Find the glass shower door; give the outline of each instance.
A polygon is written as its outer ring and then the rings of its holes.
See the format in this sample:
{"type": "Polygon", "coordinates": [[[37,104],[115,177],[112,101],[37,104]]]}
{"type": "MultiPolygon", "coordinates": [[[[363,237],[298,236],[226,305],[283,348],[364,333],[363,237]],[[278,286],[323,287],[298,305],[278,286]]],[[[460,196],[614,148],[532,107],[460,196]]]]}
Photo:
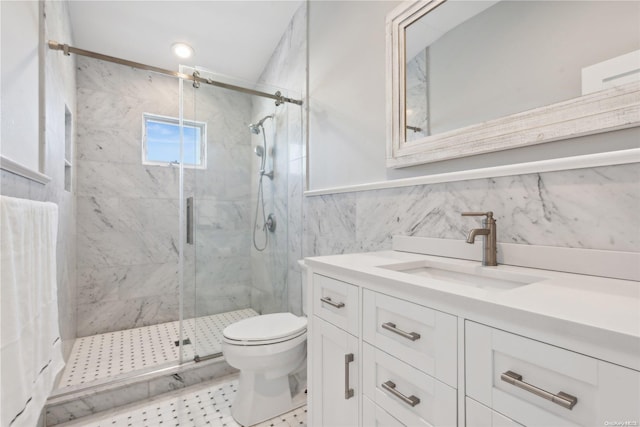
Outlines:
{"type": "MultiPolygon", "coordinates": [[[[287,104],[276,107],[273,100],[205,84],[195,87],[186,80],[183,85],[183,119],[206,127],[206,137],[200,150],[205,160],[201,167],[185,168],[185,198],[193,197],[193,244],[186,244],[184,254],[184,313],[183,330],[190,343],[183,347],[184,360],[193,357],[200,360],[217,356],[221,353],[222,330],[231,323],[257,314],[287,311],[287,214],[288,189],[287,104]],[[249,127],[262,121],[257,129],[249,127]]],[[[218,81],[226,79],[199,68],[200,76],[218,81]]],[[[188,145],[185,139],[185,150],[197,150],[196,144],[188,145]]],[[[183,67],[184,74],[192,74],[195,69],[183,67]]],[[[249,83],[233,81],[229,83],[246,87],[249,83]]],[[[277,88],[266,88],[273,94],[277,88]]]]}

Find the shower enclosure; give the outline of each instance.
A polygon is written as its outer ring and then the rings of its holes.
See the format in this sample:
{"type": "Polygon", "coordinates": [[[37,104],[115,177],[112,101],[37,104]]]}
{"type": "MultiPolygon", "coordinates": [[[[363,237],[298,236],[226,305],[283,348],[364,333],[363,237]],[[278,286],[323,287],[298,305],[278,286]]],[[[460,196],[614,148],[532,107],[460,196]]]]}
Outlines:
{"type": "MultiPolygon", "coordinates": [[[[288,311],[287,273],[288,237],[288,158],[287,154],[289,103],[276,106],[275,102],[213,86],[181,81],[181,94],[184,120],[208,123],[207,168],[184,168],[184,200],[194,200],[193,211],[187,210],[186,234],[193,233],[193,240],[184,239],[184,318],[195,318],[193,330],[189,331],[189,321],[184,331],[193,346],[183,346],[184,358],[189,360],[191,350],[198,359],[215,356],[220,353],[219,336],[214,325],[221,313],[238,318],[257,314],[288,311]]],[[[212,79],[218,78],[207,70],[182,67],[181,72],[212,79]]],[[[272,93],[283,89],[259,88],[272,93]]]]}
{"type": "Polygon", "coordinates": [[[193,364],[220,356],[221,331],[227,324],[253,315],[289,310],[288,278],[290,242],[287,230],[290,186],[288,181],[290,130],[301,125],[301,106],[253,95],[252,89],[293,96],[282,89],[223,79],[227,83],[251,88],[248,93],[205,83],[222,79],[207,70],[181,66],[181,74],[201,76],[200,83],[90,58],[78,57],[77,171],[78,263],[78,336],[59,386],[62,391],[82,388],[182,364],[193,364]]]}

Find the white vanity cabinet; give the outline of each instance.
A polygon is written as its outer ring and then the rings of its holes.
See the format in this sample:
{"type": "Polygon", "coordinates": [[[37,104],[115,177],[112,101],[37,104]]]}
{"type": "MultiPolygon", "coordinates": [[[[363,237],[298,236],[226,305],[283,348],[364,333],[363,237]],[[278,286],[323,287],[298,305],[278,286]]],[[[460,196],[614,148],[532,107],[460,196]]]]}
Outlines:
{"type": "Polygon", "coordinates": [[[456,379],[457,375],[457,318],[418,304],[363,288],[362,320],[363,338],[362,356],[363,394],[405,425],[419,426],[444,425],[455,425],[457,417],[456,379]]]}
{"type": "MultiPolygon", "coordinates": [[[[636,282],[572,275],[540,270],[505,268],[509,274],[536,278],[541,284],[512,291],[456,287],[435,279],[404,275],[386,267],[401,260],[410,266],[427,264],[416,255],[356,254],[309,259],[311,290],[308,302],[312,310],[310,318],[310,409],[309,420],[312,427],[354,426],[536,427],[640,425],[640,290],[636,282]],[[556,301],[573,301],[570,309],[556,301]]],[[[451,272],[466,266],[461,261],[430,258],[426,260],[436,266],[449,262],[451,272]]]]}
{"type": "Polygon", "coordinates": [[[360,376],[360,368],[361,364],[358,339],[356,335],[359,323],[359,314],[358,287],[344,282],[314,273],[312,296],[313,315],[310,320],[312,332],[310,346],[312,353],[309,358],[312,379],[310,392],[313,397],[313,410],[309,417],[312,425],[319,426],[359,426],[360,376]]]}
{"type": "Polygon", "coordinates": [[[310,418],[314,426],[367,426],[371,425],[424,426],[453,426],[457,424],[457,317],[418,304],[366,289],[321,274],[313,274],[312,307],[311,380],[312,412],[310,418]]]}

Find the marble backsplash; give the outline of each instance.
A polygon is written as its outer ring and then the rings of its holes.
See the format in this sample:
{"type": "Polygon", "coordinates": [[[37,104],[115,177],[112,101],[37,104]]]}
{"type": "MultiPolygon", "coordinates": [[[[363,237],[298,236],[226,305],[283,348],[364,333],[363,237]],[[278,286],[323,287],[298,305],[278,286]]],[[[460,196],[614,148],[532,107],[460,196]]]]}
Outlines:
{"type": "Polygon", "coordinates": [[[304,256],[310,256],[391,249],[391,236],[400,235],[464,240],[469,229],[479,226],[479,219],[459,216],[464,211],[493,211],[497,222],[499,242],[522,244],[640,252],[640,224],[637,219],[640,206],[640,167],[636,164],[621,165],[446,183],[308,197],[304,198],[304,256]]]}

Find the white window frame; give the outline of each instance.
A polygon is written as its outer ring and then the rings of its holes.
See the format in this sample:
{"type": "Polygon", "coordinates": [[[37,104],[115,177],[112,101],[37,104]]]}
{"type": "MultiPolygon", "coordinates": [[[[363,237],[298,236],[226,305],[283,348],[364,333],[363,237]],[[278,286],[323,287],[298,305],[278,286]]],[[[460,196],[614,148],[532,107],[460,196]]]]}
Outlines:
{"type": "MultiPolygon", "coordinates": [[[[179,118],[148,113],[143,113],[142,128],[142,164],[154,166],[179,166],[179,160],[175,162],[165,162],[148,160],[147,145],[147,125],[148,121],[170,124],[179,126],[180,122],[179,118]]],[[[184,168],[197,169],[207,169],[207,122],[188,120],[183,120],[183,126],[193,127],[200,130],[200,154],[201,164],[184,164],[184,168]]]]}

